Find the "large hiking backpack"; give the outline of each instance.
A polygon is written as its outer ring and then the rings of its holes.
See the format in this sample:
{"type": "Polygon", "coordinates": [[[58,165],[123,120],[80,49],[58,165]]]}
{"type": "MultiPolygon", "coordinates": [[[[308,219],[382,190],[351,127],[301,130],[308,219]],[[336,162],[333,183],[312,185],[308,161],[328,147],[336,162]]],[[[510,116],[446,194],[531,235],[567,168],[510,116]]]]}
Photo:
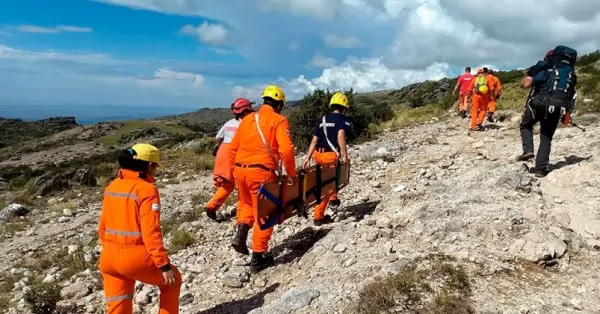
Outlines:
{"type": "Polygon", "coordinates": [[[477,76],[475,79],[475,91],[480,94],[487,94],[488,90],[487,81],[485,77],[486,76],[477,76]]]}
{"type": "Polygon", "coordinates": [[[536,103],[545,103],[544,106],[558,106],[566,109],[570,104],[575,91],[576,80],[575,67],[577,56],[577,52],[572,48],[565,46],[557,46],[549,56],[543,61],[544,65],[540,67],[540,71],[533,76],[536,92],[542,99],[536,103]]]}

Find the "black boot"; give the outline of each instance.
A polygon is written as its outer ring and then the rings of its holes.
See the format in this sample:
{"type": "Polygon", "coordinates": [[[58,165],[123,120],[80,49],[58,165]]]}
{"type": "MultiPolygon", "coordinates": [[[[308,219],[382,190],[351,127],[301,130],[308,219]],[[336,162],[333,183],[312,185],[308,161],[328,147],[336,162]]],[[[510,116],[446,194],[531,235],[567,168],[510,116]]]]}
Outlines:
{"type": "Polygon", "coordinates": [[[516,160],[519,161],[527,161],[535,157],[535,154],[532,152],[528,152],[530,153],[525,153],[521,155],[517,156],[516,160]]]}
{"type": "Polygon", "coordinates": [[[246,244],[248,233],[251,227],[249,225],[242,223],[240,223],[238,227],[237,233],[236,235],[231,242],[231,246],[233,247],[236,252],[246,255],[249,255],[249,251],[246,244]]]}
{"type": "Polygon", "coordinates": [[[493,117],[493,113],[488,113],[487,116],[487,121],[493,123],[494,121],[493,117]]]}
{"type": "Polygon", "coordinates": [[[333,199],[335,200],[332,200],[328,203],[333,207],[339,207],[341,204],[341,200],[337,199],[333,199]]]}
{"type": "Polygon", "coordinates": [[[530,173],[535,175],[536,177],[541,178],[545,177],[550,171],[547,169],[540,169],[532,167],[529,170],[530,173]]]}
{"type": "Polygon", "coordinates": [[[323,219],[315,220],[313,220],[314,225],[317,226],[321,226],[325,224],[328,224],[334,222],[330,215],[325,215],[323,219]]]}
{"type": "Polygon", "coordinates": [[[274,258],[272,255],[263,253],[259,253],[253,252],[252,257],[250,264],[250,272],[254,274],[271,266],[274,264],[274,258]]]}

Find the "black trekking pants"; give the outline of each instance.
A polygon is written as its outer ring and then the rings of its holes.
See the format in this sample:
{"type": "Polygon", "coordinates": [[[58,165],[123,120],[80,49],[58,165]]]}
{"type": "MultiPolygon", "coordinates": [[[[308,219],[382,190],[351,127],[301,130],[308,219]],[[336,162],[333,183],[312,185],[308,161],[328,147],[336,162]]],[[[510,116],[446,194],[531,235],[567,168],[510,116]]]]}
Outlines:
{"type": "Polygon", "coordinates": [[[535,101],[531,101],[525,107],[525,111],[520,124],[520,130],[523,152],[525,154],[534,152],[533,129],[534,125],[538,122],[540,122],[540,142],[535,161],[535,169],[547,169],[549,166],[549,157],[551,150],[551,143],[561,117],[560,109],[558,106],[552,113],[548,112],[546,106],[537,105],[531,104],[535,101]]]}

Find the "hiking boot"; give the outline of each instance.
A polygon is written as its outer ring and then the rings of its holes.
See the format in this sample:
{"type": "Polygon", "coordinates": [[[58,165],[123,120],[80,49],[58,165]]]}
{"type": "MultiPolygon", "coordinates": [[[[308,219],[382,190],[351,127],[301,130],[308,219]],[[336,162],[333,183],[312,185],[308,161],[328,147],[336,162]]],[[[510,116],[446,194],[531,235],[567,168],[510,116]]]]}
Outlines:
{"type": "Polygon", "coordinates": [[[253,252],[250,264],[250,272],[254,274],[259,272],[269,267],[274,265],[274,258],[272,255],[263,253],[259,253],[253,252]]]}
{"type": "Polygon", "coordinates": [[[324,218],[317,220],[313,220],[314,225],[317,226],[321,226],[325,224],[328,224],[334,222],[332,218],[328,215],[325,215],[324,218]]]}
{"type": "Polygon", "coordinates": [[[462,111],[461,116],[463,119],[466,118],[467,118],[467,112],[466,111],[462,111]]]}
{"type": "Polygon", "coordinates": [[[251,227],[249,225],[242,223],[240,223],[238,227],[237,233],[235,237],[232,239],[231,244],[232,248],[237,252],[241,254],[248,255],[249,255],[249,251],[246,244],[248,233],[251,227]]]}
{"type": "Polygon", "coordinates": [[[533,174],[536,176],[534,177],[542,178],[546,176],[550,171],[547,169],[540,169],[533,167],[529,169],[529,173],[533,174]]]}
{"type": "Polygon", "coordinates": [[[493,123],[494,121],[493,114],[488,114],[487,119],[487,121],[493,123]]]}
{"type": "Polygon", "coordinates": [[[333,207],[339,207],[341,204],[341,200],[337,199],[336,199],[329,201],[329,205],[331,205],[333,207]]]}
{"type": "Polygon", "coordinates": [[[482,124],[478,124],[476,127],[476,131],[484,131],[485,129],[482,124]]]}
{"type": "Polygon", "coordinates": [[[528,152],[530,153],[525,153],[521,155],[517,156],[516,160],[519,161],[527,161],[535,157],[535,154],[532,152],[528,152]]]}

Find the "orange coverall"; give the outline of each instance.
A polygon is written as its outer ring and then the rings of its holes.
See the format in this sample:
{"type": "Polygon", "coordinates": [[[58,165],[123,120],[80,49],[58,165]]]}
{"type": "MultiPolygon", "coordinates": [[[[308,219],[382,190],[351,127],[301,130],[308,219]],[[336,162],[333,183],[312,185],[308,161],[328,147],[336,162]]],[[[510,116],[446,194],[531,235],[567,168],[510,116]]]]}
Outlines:
{"type": "MultiPolygon", "coordinates": [[[[316,205],[314,209],[313,216],[313,220],[320,220],[324,219],[327,206],[330,201],[337,199],[337,194],[335,193],[335,189],[331,190],[333,191],[327,191],[332,193],[330,197],[322,199],[320,204],[316,205]]],[[[328,163],[337,162],[338,160],[337,154],[334,152],[327,152],[325,151],[319,152],[319,149],[317,149],[312,156],[316,163],[323,165],[328,163]]]]}
{"type": "Polygon", "coordinates": [[[102,274],[107,307],[107,314],[131,314],[135,281],[158,286],[160,290],[160,301],[159,314],[179,314],[179,299],[181,283],[181,275],[175,266],[171,265],[176,275],[176,282],[173,286],[165,285],[162,272],[159,268],[169,264],[170,260],[164,247],[160,226],[160,212],[161,204],[157,188],[152,183],[156,181],[148,174],[145,179],[140,178],[139,173],[134,171],[120,169],[117,178],[105,188],[102,210],[98,230],[101,244],[103,249],[100,255],[99,268],[102,274]]]}
{"type": "Polygon", "coordinates": [[[217,190],[206,206],[208,210],[216,211],[220,208],[234,190],[235,188],[235,184],[229,160],[229,152],[230,143],[221,143],[221,144],[217,152],[213,174],[214,183],[217,188],[217,190]]]}
{"type": "MultiPolygon", "coordinates": [[[[278,165],[271,157],[261,139],[256,124],[255,114],[251,114],[242,120],[229,148],[229,158],[238,190],[238,199],[237,224],[243,223],[253,227],[252,238],[252,252],[257,253],[267,252],[269,242],[274,228],[262,230],[258,227],[257,211],[258,201],[258,190],[261,184],[278,179],[274,172],[278,165]]],[[[295,153],[289,130],[289,122],[285,117],[277,113],[271,106],[263,104],[258,111],[260,128],[275,158],[282,161],[288,176],[296,177],[295,153]]]]}
{"type": "Polygon", "coordinates": [[[491,80],[493,88],[492,90],[495,91],[495,95],[490,97],[490,100],[488,109],[489,113],[495,113],[497,108],[496,107],[496,98],[495,96],[497,96],[501,95],[502,86],[498,78],[494,75],[490,74],[491,80]]]}
{"type": "Polygon", "coordinates": [[[482,125],[487,113],[489,103],[489,99],[493,96],[492,83],[491,78],[488,76],[485,77],[488,90],[488,94],[480,94],[475,91],[475,84],[477,76],[471,81],[471,88],[470,88],[473,92],[472,97],[471,122],[470,127],[473,131],[477,125],[482,125]]]}

